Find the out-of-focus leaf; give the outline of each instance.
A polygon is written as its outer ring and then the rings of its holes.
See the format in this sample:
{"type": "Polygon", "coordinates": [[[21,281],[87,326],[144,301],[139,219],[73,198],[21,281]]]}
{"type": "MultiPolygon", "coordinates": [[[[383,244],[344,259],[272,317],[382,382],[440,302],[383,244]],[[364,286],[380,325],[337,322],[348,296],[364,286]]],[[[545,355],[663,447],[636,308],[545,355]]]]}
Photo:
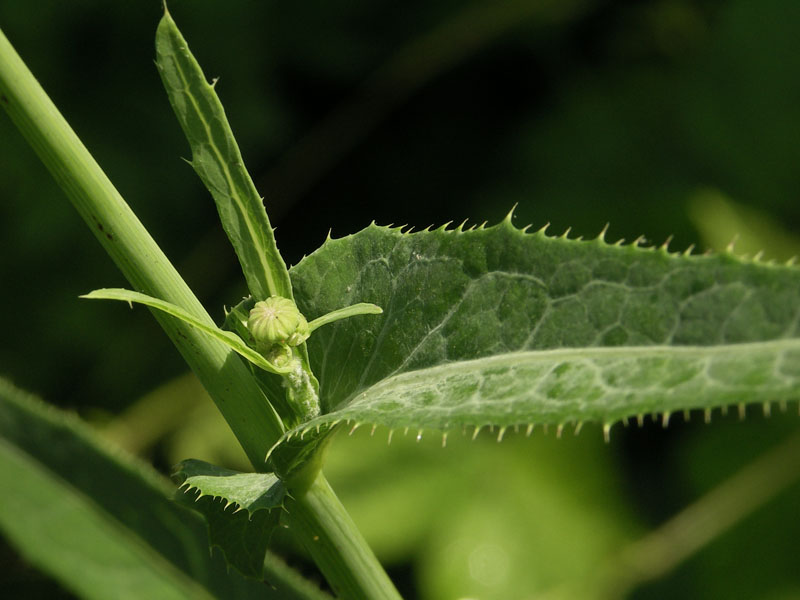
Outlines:
{"type": "Polygon", "coordinates": [[[59,580],[74,593],[86,598],[110,598],[318,598],[319,592],[271,555],[267,567],[273,587],[228,572],[223,555],[204,551],[206,534],[201,520],[169,499],[176,488],[145,465],[141,464],[107,444],[75,418],[45,405],[0,379],[0,478],[3,492],[0,496],[0,529],[27,559],[59,580]]]}

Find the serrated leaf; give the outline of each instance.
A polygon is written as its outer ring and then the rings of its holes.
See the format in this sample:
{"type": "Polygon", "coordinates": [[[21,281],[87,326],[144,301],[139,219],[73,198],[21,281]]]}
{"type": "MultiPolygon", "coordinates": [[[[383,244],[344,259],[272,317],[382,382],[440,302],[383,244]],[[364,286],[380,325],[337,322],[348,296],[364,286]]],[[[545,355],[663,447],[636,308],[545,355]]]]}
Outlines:
{"type": "Polygon", "coordinates": [[[0,508],[0,531],[32,563],[52,575],[71,591],[83,598],[254,598],[319,598],[326,597],[271,555],[268,559],[271,587],[229,572],[222,554],[203,551],[207,536],[202,520],[170,499],[176,488],[150,468],[109,445],[76,418],[48,406],[0,379],[0,508]]]}
{"type": "Polygon", "coordinates": [[[209,524],[209,544],[221,547],[228,562],[246,576],[258,579],[263,579],[264,559],[270,537],[279,523],[281,510],[286,490],[283,484],[273,473],[244,473],[224,468],[200,460],[190,459],[180,462],[173,476],[180,489],[175,496],[182,504],[201,513],[209,524]]]}
{"type": "Polygon", "coordinates": [[[235,510],[244,509],[250,515],[259,510],[270,510],[281,507],[286,490],[280,480],[273,473],[246,473],[224,468],[197,459],[188,459],[181,462],[176,468],[173,477],[183,492],[198,491],[200,497],[207,496],[224,499],[226,507],[235,503],[235,510]]]}
{"type": "Polygon", "coordinates": [[[191,164],[213,196],[224,228],[238,256],[251,293],[258,301],[273,295],[293,298],[291,285],[286,267],[275,243],[274,234],[263,204],[250,176],[245,168],[242,157],[213,84],[209,84],[199,65],[189,50],[188,45],[169,14],[166,10],[156,31],[156,63],[171,104],[191,147],[192,153],[191,164]]]}
{"type": "Polygon", "coordinates": [[[609,245],[602,240],[579,241],[517,231],[508,220],[496,227],[466,231],[441,229],[408,234],[374,225],[352,236],[330,241],[291,270],[298,305],[310,319],[349,302],[366,301],[383,307],[384,315],[342,321],[322,330],[308,341],[313,367],[320,379],[323,413],[289,434],[342,421],[419,429],[556,424],[594,420],[608,425],[622,418],[680,410],[709,409],[734,403],[769,403],[797,399],[800,382],[800,269],[740,260],[731,255],[688,256],[659,249],[609,245]]]}

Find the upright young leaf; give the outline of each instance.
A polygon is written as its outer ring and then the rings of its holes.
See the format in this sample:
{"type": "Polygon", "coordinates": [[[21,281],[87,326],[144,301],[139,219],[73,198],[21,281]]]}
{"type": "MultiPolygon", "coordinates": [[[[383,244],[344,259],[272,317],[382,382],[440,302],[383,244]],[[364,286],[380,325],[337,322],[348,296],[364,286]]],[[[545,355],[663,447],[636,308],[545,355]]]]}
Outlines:
{"type": "Polygon", "coordinates": [[[602,240],[578,241],[521,232],[507,221],[495,227],[468,231],[443,229],[413,233],[373,226],[352,236],[330,241],[291,270],[299,307],[311,319],[342,304],[364,300],[384,307],[384,315],[343,321],[320,330],[308,341],[314,369],[319,374],[324,415],[301,426],[302,431],[345,420],[397,428],[430,429],[494,426],[501,427],[595,421],[608,425],[626,417],[743,403],[769,403],[797,399],[800,394],[800,268],[744,261],[732,256],[688,256],[659,249],[609,245],[602,240]]]}
{"type": "Polygon", "coordinates": [[[252,295],[259,301],[273,295],[293,298],[291,285],[286,267],[276,245],[273,230],[260,197],[244,165],[242,157],[213,84],[209,84],[169,13],[165,10],[156,34],[157,66],[172,106],[192,149],[191,164],[213,196],[224,228],[236,251],[252,295]]]}
{"type": "Polygon", "coordinates": [[[0,378],[0,531],[29,561],[50,574],[79,597],[102,600],[109,598],[210,598],[326,598],[271,554],[265,562],[271,586],[244,578],[229,570],[220,552],[207,552],[207,535],[202,520],[170,499],[176,488],[150,468],[110,446],[77,419],[35,399],[0,378]]]}

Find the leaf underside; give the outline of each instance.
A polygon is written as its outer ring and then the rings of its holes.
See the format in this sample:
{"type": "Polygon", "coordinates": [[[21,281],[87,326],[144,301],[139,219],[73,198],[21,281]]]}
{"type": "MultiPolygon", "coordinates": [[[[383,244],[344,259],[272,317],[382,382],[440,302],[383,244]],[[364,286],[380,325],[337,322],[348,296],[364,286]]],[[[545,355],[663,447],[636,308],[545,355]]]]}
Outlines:
{"type": "Polygon", "coordinates": [[[423,430],[544,425],[596,421],[604,424],[648,414],[711,408],[743,403],[780,403],[797,399],[800,386],[800,269],[743,260],[732,255],[692,256],[659,248],[609,245],[601,238],[584,242],[515,229],[508,219],[496,227],[403,233],[400,229],[371,226],[355,235],[327,242],[290,271],[299,308],[310,318],[352,301],[372,302],[384,308],[384,315],[341,321],[321,330],[308,341],[312,365],[320,380],[323,414],[288,433],[288,437],[341,422],[423,430]]]}

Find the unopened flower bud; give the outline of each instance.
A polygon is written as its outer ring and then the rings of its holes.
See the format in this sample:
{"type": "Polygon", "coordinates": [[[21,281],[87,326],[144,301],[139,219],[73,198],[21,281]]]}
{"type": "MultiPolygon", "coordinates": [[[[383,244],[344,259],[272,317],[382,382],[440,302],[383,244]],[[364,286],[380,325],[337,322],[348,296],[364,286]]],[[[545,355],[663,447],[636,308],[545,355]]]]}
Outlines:
{"type": "Polygon", "coordinates": [[[248,329],[258,345],[267,348],[275,344],[285,344],[291,346],[296,346],[304,342],[310,335],[307,321],[290,299],[278,296],[272,296],[265,300],[257,302],[249,314],[248,329]]]}

